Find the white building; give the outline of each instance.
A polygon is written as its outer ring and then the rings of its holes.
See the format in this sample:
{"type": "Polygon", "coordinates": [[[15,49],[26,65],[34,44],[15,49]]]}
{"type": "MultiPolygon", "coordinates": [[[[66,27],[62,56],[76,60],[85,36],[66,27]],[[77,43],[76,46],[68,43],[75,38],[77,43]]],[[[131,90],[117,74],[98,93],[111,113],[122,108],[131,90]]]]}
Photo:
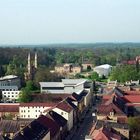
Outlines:
{"type": "Polygon", "coordinates": [[[54,109],[53,107],[53,111],[54,111],[66,119],[67,121],[68,130],[70,131],[73,127],[73,118],[74,120],[73,115],[74,117],[73,112],[73,108],[65,101],[60,102],[54,109]]]}
{"type": "Polygon", "coordinates": [[[19,89],[21,86],[20,82],[20,78],[14,75],[6,75],[8,76],[1,77],[0,80],[0,90],[2,94],[2,100],[6,101],[9,100],[7,101],[11,100],[10,101],[18,99],[20,91],[19,90],[19,89]]]}
{"type": "Polygon", "coordinates": [[[57,104],[54,103],[21,103],[19,107],[19,118],[26,119],[34,119],[38,118],[41,114],[44,115],[46,115],[47,112],[44,112],[44,111],[53,107],[57,104]]]}
{"type": "Polygon", "coordinates": [[[17,100],[19,98],[19,94],[20,92],[21,91],[12,89],[8,91],[2,91],[2,99],[4,100],[8,100],[12,101],[13,100],[17,100]]]}
{"type": "Polygon", "coordinates": [[[21,88],[20,78],[18,76],[12,75],[6,75],[8,76],[1,77],[0,80],[0,87],[11,86],[17,86],[19,90],[20,86],[21,88]]]}
{"type": "Polygon", "coordinates": [[[44,92],[49,93],[69,93],[71,94],[72,92],[76,92],[80,91],[84,89],[85,83],[88,81],[85,79],[62,79],[62,82],[40,82],[40,85],[41,93],[46,93],[44,92]]]}
{"type": "Polygon", "coordinates": [[[99,65],[101,66],[94,67],[94,71],[98,73],[101,78],[103,76],[108,77],[109,73],[111,72],[112,66],[108,64],[103,64],[105,65],[99,65]]]}

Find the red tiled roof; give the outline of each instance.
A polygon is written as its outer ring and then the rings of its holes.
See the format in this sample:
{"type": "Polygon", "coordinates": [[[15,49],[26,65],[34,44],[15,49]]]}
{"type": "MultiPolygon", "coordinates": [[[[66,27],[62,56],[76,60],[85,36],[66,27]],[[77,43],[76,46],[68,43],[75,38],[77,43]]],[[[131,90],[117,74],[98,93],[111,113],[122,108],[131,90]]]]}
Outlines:
{"type": "Polygon", "coordinates": [[[56,105],[56,103],[50,102],[48,103],[20,103],[20,107],[28,107],[33,106],[31,107],[36,106],[40,106],[47,107],[51,107],[56,105]]]}
{"type": "Polygon", "coordinates": [[[126,61],[121,62],[124,64],[135,65],[136,63],[136,61],[134,60],[130,60],[126,61]]]}
{"type": "Polygon", "coordinates": [[[124,95],[126,96],[122,97],[125,101],[132,103],[140,103],[140,95],[124,95]]]}
{"type": "Polygon", "coordinates": [[[103,95],[103,100],[107,100],[111,98],[113,96],[111,95],[103,95]]]}
{"type": "Polygon", "coordinates": [[[98,113],[100,114],[107,115],[111,112],[114,111],[114,115],[125,115],[123,111],[117,107],[114,103],[112,103],[108,105],[100,105],[98,108],[98,113]]]}
{"type": "Polygon", "coordinates": [[[19,105],[0,105],[0,112],[19,112],[19,105]]]}
{"type": "Polygon", "coordinates": [[[74,109],[65,101],[61,101],[63,102],[58,103],[56,107],[69,113],[70,112],[74,109]]]}
{"type": "Polygon", "coordinates": [[[48,97],[51,98],[50,101],[55,102],[59,102],[63,100],[64,99],[65,99],[71,95],[69,94],[64,93],[66,94],[63,93],[61,94],[62,93],[58,94],[52,93],[51,94],[47,95],[49,94],[34,94],[32,95],[33,99],[33,102],[36,102],[38,99],[42,102],[48,102],[49,101],[48,97]]]}
{"type": "Polygon", "coordinates": [[[93,140],[110,140],[110,138],[117,140],[121,140],[121,136],[113,132],[112,129],[108,129],[108,128],[103,127],[97,130],[94,130],[92,134],[91,135],[93,140]]]}
{"type": "Polygon", "coordinates": [[[124,94],[127,95],[140,95],[140,91],[125,91],[124,94]]]}

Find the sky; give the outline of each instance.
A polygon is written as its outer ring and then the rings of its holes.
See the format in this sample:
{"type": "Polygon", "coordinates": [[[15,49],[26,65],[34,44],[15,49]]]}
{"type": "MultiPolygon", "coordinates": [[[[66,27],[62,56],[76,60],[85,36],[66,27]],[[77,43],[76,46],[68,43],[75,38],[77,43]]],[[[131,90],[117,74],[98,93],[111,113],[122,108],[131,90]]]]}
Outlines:
{"type": "Polygon", "coordinates": [[[0,0],[0,44],[33,44],[66,43],[85,43],[108,42],[140,42],[140,0],[0,0]]]}

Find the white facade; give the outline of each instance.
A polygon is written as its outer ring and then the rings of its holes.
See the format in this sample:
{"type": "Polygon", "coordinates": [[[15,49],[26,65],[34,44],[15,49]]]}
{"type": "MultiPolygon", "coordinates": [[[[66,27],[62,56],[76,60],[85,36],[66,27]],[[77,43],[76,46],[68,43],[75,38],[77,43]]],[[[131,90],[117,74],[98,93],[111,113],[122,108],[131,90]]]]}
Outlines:
{"type": "Polygon", "coordinates": [[[72,92],[76,92],[80,91],[84,89],[84,85],[87,80],[83,79],[62,79],[62,82],[40,82],[40,85],[41,93],[46,93],[44,92],[49,93],[69,93],[71,94],[72,92]]]}
{"type": "Polygon", "coordinates": [[[111,71],[112,67],[111,65],[105,64],[106,65],[101,65],[94,68],[94,71],[98,73],[100,77],[102,76],[106,76],[107,77],[111,71]]]}
{"type": "Polygon", "coordinates": [[[19,96],[20,91],[18,90],[14,90],[12,89],[8,91],[2,91],[2,99],[4,100],[5,99],[12,100],[16,100],[20,97],[19,96]]]}
{"type": "Polygon", "coordinates": [[[53,109],[53,111],[54,111],[66,119],[67,121],[68,130],[71,130],[73,126],[73,109],[71,112],[67,112],[56,107],[56,108],[53,109]]]}
{"type": "Polygon", "coordinates": [[[34,119],[38,118],[41,114],[44,115],[46,115],[47,111],[46,114],[44,111],[51,108],[52,106],[47,105],[49,106],[41,105],[35,105],[29,106],[31,105],[25,106],[27,105],[23,106],[23,105],[19,107],[19,116],[20,118],[29,119],[34,119]]]}

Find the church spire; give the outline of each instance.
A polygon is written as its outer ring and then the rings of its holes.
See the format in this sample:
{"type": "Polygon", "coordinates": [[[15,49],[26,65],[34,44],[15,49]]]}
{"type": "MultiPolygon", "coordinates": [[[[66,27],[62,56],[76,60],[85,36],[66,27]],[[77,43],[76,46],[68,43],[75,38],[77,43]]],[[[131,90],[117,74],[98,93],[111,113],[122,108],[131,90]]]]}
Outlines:
{"type": "Polygon", "coordinates": [[[37,70],[37,53],[35,53],[35,57],[34,66],[37,70]]]}
{"type": "Polygon", "coordinates": [[[31,63],[30,52],[28,55],[28,74],[31,74],[31,63]]]}

